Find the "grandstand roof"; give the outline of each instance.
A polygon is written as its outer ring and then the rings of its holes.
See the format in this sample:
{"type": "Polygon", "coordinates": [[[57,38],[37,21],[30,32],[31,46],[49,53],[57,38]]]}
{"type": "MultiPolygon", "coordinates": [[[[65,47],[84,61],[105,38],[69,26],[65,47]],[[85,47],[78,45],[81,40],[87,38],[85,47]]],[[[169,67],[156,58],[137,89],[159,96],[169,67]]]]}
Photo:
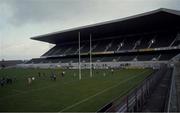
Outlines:
{"type": "Polygon", "coordinates": [[[104,37],[109,37],[117,35],[123,35],[130,34],[141,33],[149,31],[155,31],[165,29],[180,29],[180,11],[173,10],[169,9],[162,8],[148,12],[132,16],[120,19],[113,20],[100,23],[79,27],[74,28],[56,32],[51,33],[34,37],[33,37],[30,39],[56,44],[64,42],[74,41],[78,41],[78,32],[81,32],[81,40],[89,40],[89,35],[91,32],[93,40],[94,39],[98,39],[104,37]]]}

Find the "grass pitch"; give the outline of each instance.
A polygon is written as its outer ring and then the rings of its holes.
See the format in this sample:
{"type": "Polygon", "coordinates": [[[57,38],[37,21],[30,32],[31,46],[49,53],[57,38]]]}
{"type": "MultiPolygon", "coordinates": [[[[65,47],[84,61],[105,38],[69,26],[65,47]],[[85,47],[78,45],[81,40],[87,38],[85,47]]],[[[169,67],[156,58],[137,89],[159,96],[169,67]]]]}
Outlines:
{"type": "Polygon", "coordinates": [[[73,111],[74,112],[84,111],[89,112],[94,112],[98,110],[103,106],[115,98],[124,96],[131,90],[139,84],[149,75],[153,72],[151,69],[132,69],[114,70],[114,74],[109,70],[93,70],[93,75],[92,79],[89,75],[89,70],[82,70],[82,80],[78,80],[78,70],[64,70],[66,72],[64,77],[61,76],[61,72],[64,71],[60,69],[5,69],[0,71],[0,78],[3,76],[7,76],[12,78],[16,78],[16,81],[11,85],[9,84],[2,87],[0,85],[0,112],[5,111],[10,112],[14,111],[31,112],[38,112],[42,111],[57,112],[67,111],[69,112],[73,111]],[[57,74],[57,80],[55,81],[50,80],[50,76],[52,71],[57,74]],[[27,79],[30,75],[30,77],[34,76],[35,78],[31,85],[28,86],[27,79]],[[41,73],[41,77],[37,76],[39,71],[41,73]],[[45,76],[42,76],[42,73],[45,73],[45,76]]]}

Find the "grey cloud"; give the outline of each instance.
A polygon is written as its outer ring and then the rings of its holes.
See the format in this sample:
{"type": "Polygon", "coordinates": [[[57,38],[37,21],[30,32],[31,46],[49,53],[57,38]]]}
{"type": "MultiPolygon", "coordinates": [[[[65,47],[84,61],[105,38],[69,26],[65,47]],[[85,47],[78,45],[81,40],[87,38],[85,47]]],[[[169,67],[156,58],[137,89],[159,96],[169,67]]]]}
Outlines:
{"type": "Polygon", "coordinates": [[[160,7],[167,6],[172,7],[176,7],[176,9],[179,4],[178,5],[178,0],[148,0],[150,1],[144,0],[135,0],[137,1],[131,0],[81,0],[5,0],[5,4],[6,3],[12,7],[13,11],[13,15],[10,21],[14,24],[21,25],[28,22],[45,22],[58,21],[62,21],[66,22],[73,19],[78,20],[82,18],[96,20],[112,16],[117,17],[120,15],[121,18],[123,12],[121,11],[126,11],[126,13],[133,12],[139,12],[139,10],[151,9],[160,7]],[[92,18],[94,17],[95,19],[92,18]]]}
{"type": "Polygon", "coordinates": [[[86,3],[85,0],[63,0],[15,0],[11,1],[6,0],[8,1],[6,3],[11,6],[13,10],[12,22],[16,24],[20,24],[28,22],[38,22],[58,20],[65,20],[70,19],[75,16],[82,15],[90,9],[87,8],[93,6],[91,3],[91,2],[86,3]]]}

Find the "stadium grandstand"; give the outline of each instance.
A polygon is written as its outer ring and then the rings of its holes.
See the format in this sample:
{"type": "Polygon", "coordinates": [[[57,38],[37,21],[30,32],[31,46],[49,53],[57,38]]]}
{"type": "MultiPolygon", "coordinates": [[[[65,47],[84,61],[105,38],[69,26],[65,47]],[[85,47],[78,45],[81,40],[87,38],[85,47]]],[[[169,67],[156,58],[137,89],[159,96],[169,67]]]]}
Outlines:
{"type": "Polygon", "coordinates": [[[92,64],[94,68],[116,67],[127,66],[152,66],[163,63],[166,63],[173,60],[180,52],[180,17],[180,12],[173,10],[161,8],[160,9],[145,13],[120,19],[109,21],[91,25],[70,29],[58,32],[51,33],[31,38],[31,39],[46,42],[51,44],[55,44],[55,46],[45,53],[39,58],[34,58],[22,66],[34,66],[36,67],[44,65],[45,67],[56,66],[78,68],[79,58],[79,52],[80,50],[81,64],[82,68],[89,68],[90,54],[92,55],[92,64]],[[90,44],[90,37],[92,38],[91,45],[90,44]],[[80,45],[79,42],[79,37],[80,39],[80,45]]]}
{"type": "MultiPolygon", "coordinates": [[[[22,64],[18,64],[17,67],[30,68],[28,71],[28,69],[16,70],[21,75],[27,77],[20,80],[25,80],[29,75],[28,81],[30,85],[22,90],[22,86],[26,87],[23,82],[19,85],[19,89],[15,87],[15,91],[20,94],[12,96],[3,96],[7,98],[0,98],[4,103],[0,104],[0,111],[43,111],[78,112],[135,112],[139,111],[148,112],[161,112],[180,111],[180,79],[179,74],[180,62],[180,11],[162,8],[156,10],[120,19],[74,28],[33,37],[30,39],[55,44],[48,51],[38,58],[34,58],[22,64]],[[17,103],[17,106],[12,105],[13,101],[17,103]],[[31,76],[34,79],[33,83],[31,83],[31,76]],[[83,73],[81,80],[81,68],[83,73]],[[48,79],[50,74],[51,81],[48,79]],[[56,80],[56,74],[58,83],[56,80]],[[34,81],[36,80],[40,83],[34,81]]],[[[9,93],[13,89],[7,90],[3,91],[9,93]]],[[[14,74],[15,70],[10,70],[10,72],[14,74]]],[[[4,68],[1,72],[7,72],[4,68]]]]}
{"type": "Polygon", "coordinates": [[[0,61],[0,69],[3,68],[9,67],[13,67],[19,64],[23,64],[25,62],[21,60],[7,60],[7,61],[3,59],[4,60],[0,61]]]}

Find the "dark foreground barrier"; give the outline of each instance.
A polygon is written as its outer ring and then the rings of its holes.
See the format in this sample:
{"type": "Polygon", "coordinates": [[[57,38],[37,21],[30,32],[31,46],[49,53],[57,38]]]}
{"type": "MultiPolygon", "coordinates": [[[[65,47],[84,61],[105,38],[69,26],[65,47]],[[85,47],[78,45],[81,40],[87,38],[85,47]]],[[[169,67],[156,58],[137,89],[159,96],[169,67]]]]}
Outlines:
{"type": "Polygon", "coordinates": [[[123,97],[118,97],[110,102],[106,105],[101,108],[98,112],[133,112],[142,111],[143,107],[147,100],[150,96],[158,83],[166,73],[168,70],[168,68],[164,66],[158,70],[154,71],[154,73],[153,73],[149,76],[138,86],[133,90],[123,97]]]}

